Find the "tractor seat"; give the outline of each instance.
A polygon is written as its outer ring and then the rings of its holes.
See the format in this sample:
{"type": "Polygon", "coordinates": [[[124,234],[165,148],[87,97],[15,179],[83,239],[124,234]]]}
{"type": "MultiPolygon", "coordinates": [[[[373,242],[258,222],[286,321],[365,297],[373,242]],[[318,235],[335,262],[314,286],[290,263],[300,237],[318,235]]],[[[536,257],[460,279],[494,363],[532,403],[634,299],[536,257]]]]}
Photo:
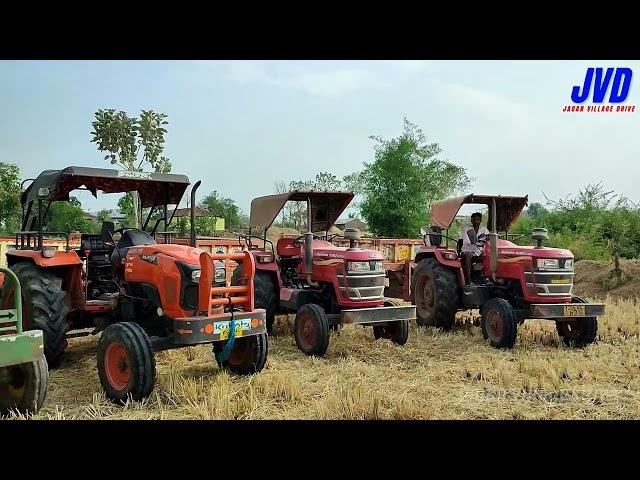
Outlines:
{"type": "Polygon", "coordinates": [[[123,266],[123,259],[125,259],[130,248],[138,246],[151,245],[156,245],[157,243],[153,237],[146,232],[141,230],[132,228],[124,230],[120,239],[117,244],[117,249],[114,248],[111,254],[111,262],[114,272],[119,273],[123,266]]]}
{"type": "Polygon", "coordinates": [[[290,238],[285,237],[277,240],[276,249],[277,253],[280,258],[300,258],[300,248],[293,245],[294,238],[290,238]]]}

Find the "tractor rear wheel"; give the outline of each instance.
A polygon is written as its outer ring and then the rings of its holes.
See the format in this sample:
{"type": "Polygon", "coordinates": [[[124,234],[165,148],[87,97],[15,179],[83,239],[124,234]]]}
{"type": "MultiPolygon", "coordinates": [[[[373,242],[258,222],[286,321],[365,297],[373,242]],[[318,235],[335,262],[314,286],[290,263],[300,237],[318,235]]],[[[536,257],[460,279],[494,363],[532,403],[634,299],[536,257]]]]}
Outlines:
{"type": "Polygon", "coordinates": [[[329,341],[329,324],[327,315],[323,308],[316,304],[306,304],[299,309],[296,315],[294,325],[294,334],[297,348],[307,355],[323,356],[327,352],[329,341]]]}
{"type": "Polygon", "coordinates": [[[43,355],[39,360],[21,364],[8,366],[0,368],[0,414],[4,415],[8,414],[10,410],[16,410],[23,414],[35,414],[42,406],[46,397],[48,387],[49,373],[46,359],[43,355]]]}
{"type": "Polygon", "coordinates": [[[416,306],[417,324],[423,326],[433,326],[447,330],[453,327],[459,302],[459,293],[460,289],[456,279],[456,274],[452,268],[440,264],[436,258],[427,258],[420,261],[415,268],[411,280],[411,303],[416,306]]]}
{"type": "MultiPolygon", "coordinates": [[[[67,345],[66,333],[69,329],[69,324],[67,319],[69,308],[66,304],[66,293],[62,288],[62,279],[49,270],[41,268],[30,262],[21,262],[9,267],[19,279],[22,291],[23,315],[23,330],[39,329],[43,331],[44,351],[48,367],[53,368],[58,367],[67,345]]],[[[0,304],[5,308],[13,308],[13,290],[7,282],[2,289],[0,304]]]]}
{"type": "Polygon", "coordinates": [[[488,341],[493,348],[512,348],[515,342],[517,335],[517,319],[513,308],[507,301],[501,298],[492,298],[481,309],[482,315],[481,324],[482,332],[484,339],[488,341]]]}
{"type": "MultiPolygon", "coordinates": [[[[254,279],[254,302],[256,308],[266,309],[266,324],[267,332],[271,334],[277,308],[278,304],[278,297],[275,283],[272,276],[269,273],[257,270],[254,279]]],[[[231,282],[232,286],[240,285],[244,283],[242,279],[243,273],[243,265],[239,264],[235,269],[232,275],[231,282]]]]}
{"type": "Polygon", "coordinates": [[[268,341],[267,334],[262,334],[239,338],[235,339],[234,346],[227,360],[221,362],[218,358],[227,342],[217,342],[213,344],[213,350],[219,367],[228,370],[237,375],[248,375],[260,372],[264,367],[266,363],[268,351],[268,341]]]}
{"type": "Polygon", "coordinates": [[[103,331],[98,345],[97,358],[97,365],[100,382],[108,398],[117,403],[124,404],[129,397],[133,400],[138,401],[148,396],[154,387],[156,374],[156,368],[154,355],[150,340],[147,334],[138,324],[127,322],[119,322],[109,326],[103,331]]]}
{"type": "MultiPolygon", "coordinates": [[[[578,348],[582,348],[594,342],[597,336],[597,317],[582,317],[569,321],[556,321],[556,328],[559,335],[565,345],[578,348]]],[[[589,303],[584,299],[573,295],[571,303],[589,303]]]]}
{"type": "MultiPolygon", "coordinates": [[[[409,320],[392,321],[385,325],[373,326],[374,337],[376,340],[382,338],[388,339],[399,345],[405,345],[408,339],[409,327],[409,320]]],[[[384,306],[401,306],[405,303],[398,299],[392,298],[387,298],[384,303],[384,306]]]]}

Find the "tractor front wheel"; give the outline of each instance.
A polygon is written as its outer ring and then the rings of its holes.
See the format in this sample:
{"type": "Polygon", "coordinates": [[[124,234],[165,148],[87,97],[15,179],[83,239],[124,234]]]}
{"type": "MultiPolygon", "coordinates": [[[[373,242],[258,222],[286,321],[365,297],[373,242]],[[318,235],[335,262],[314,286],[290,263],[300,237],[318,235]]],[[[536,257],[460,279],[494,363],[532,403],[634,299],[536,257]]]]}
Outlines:
{"type": "MultiPolygon", "coordinates": [[[[409,329],[409,320],[402,320],[398,321],[394,321],[390,322],[385,325],[373,326],[374,337],[376,340],[382,338],[388,339],[399,345],[405,345],[408,339],[409,329]]],[[[387,298],[384,303],[384,306],[403,306],[405,303],[398,299],[387,298]]]]}
{"type": "MultiPolygon", "coordinates": [[[[254,290],[254,302],[256,308],[266,309],[266,321],[267,333],[271,335],[273,325],[275,320],[275,316],[278,306],[278,295],[275,281],[273,276],[267,272],[263,271],[256,271],[253,284],[254,290]]],[[[234,270],[232,277],[230,282],[232,286],[242,285],[246,283],[243,272],[243,265],[239,264],[234,270]]]]}
{"type": "MultiPolygon", "coordinates": [[[[594,342],[597,336],[597,317],[581,317],[570,321],[556,321],[556,328],[559,335],[565,345],[582,348],[594,342]]],[[[574,296],[571,303],[587,303],[587,301],[580,297],[574,296]]]]}
{"type": "Polygon", "coordinates": [[[156,372],[155,359],[150,340],[146,332],[137,324],[129,322],[119,322],[109,326],[103,331],[98,345],[97,358],[97,365],[100,381],[107,397],[116,403],[124,404],[128,398],[137,401],[147,397],[151,392],[155,383],[156,372]]]}
{"type": "Polygon", "coordinates": [[[40,409],[44,402],[47,393],[49,376],[46,359],[43,355],[39,360],[21,364],[8,366],[0,368],[0,414],[4,415],[8,414],[11,410],[15,410],[23,414],[35,414],[40,409]]]}
{"type": "Polygon", "coordinates": [[[492,298],[482,308],[481,328],[484,339],[488,341],[493,348],[512,348],[515,342],[517,335],[517,322],[515,313],[511,305],[505,300],[501,298],[492,298]]]}
{"type": "Polygon", "coordinates": [[[305,304],[297,312],[294,324],[294,334],[297,348],[307,355],[323,356],[327,352],[329,341],[329,325],[328,318],[323,308],[316,304],[305,304]]]}
{"type": "Polygon", "coordinates": [[[268,341],[267,334],[262,334],[239,338],[235,339],[234,346],[228,358],[222,362],[218,358],[227,342],[217,342],[213,344],[213,351],[215,355],[218,366],[231,372],[237,375],[248,375],[260,372],[265,367],[268,351],[268,341]]]}

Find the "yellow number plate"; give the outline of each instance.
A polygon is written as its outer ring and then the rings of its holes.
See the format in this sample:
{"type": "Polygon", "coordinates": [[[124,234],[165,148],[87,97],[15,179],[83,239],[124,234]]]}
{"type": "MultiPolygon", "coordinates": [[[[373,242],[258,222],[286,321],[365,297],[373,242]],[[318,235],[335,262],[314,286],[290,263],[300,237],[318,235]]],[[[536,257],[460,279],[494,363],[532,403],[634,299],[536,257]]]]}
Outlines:
{"type": "MultiPolygon", "coordinates": [[[[229,327],[230,322],[226,321],[224,322],[217,322],[214,327],[214,334],[219,334],[222,341],[228,339],[230,330],[229,327]]],[[[243,336],[244,332],[251,329],[251,319],[243,319],[241,320],[236,320],[235,325],[235,334],[237,338],[243,336]]]]}
{"type": "Polygon", "coordinates": [[[552,279],[551,282],[553,284],[569,284],[570,282],[570,280],[568,279],[552,279]]]}
{"type": "Polygon", "coordinates": [[[586,310],[584,305],[565,305],[564,308],[564,315],[570,317],[582,317],[586,315],[586,310]]]}

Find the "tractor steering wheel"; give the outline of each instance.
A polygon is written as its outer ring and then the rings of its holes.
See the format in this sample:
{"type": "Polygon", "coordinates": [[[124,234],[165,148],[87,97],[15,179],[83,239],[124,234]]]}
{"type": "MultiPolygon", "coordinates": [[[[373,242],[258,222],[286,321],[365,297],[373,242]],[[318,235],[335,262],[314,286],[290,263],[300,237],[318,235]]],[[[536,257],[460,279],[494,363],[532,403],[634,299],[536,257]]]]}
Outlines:
{"type": "MultiPolygon", "coordinates": [[[[302,240],[304,240],[305,236],[306,235],[302,235],[298,237],[292,242],[292,245],[296,247],[297,248],[301,248],[303,245],[302,240]]],[[[313,236],[313,240],[314,239],[320,240],[320,237],[314,234],[313,236]]]]}

